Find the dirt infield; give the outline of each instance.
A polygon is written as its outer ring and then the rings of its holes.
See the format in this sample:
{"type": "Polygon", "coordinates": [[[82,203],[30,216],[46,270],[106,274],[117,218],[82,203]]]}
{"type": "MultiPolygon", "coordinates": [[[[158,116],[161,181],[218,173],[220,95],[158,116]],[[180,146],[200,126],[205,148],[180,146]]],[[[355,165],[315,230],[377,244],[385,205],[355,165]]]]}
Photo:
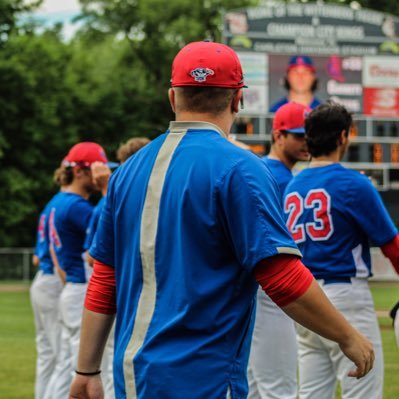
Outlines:
{"type": "Polygon", "coordinates": [[[0,292],[25,292],[29,291],[30,285],[30,283],[6,283],[0,282],[0,292]]]}

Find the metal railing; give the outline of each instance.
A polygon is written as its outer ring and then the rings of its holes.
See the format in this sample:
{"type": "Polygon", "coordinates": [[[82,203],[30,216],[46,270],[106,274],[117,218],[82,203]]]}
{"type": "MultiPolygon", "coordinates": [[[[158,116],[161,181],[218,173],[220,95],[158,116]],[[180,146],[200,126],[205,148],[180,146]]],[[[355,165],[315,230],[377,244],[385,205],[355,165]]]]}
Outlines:
{"type": "Polygon", "coordinates": [[[33,277],[36,272],[36,268],[32,265],[32,257],[34,252],[34,248],[0,248],[0,280],[15,280],[30,281],[33,277]]]}
{"type": "MultiPolygon", "coordinates": [[[[29,282],[36,273],[37,269],[32,263],[33,248],[0,248],[0,281],[8,280],[29,282]]],[[[372,248],[371,252],[374,276],[373,276],[372,280],[381,281],[399,281],[399,277],[395,272],[389,261],[381,252],[379,248],[372,248]]]]}

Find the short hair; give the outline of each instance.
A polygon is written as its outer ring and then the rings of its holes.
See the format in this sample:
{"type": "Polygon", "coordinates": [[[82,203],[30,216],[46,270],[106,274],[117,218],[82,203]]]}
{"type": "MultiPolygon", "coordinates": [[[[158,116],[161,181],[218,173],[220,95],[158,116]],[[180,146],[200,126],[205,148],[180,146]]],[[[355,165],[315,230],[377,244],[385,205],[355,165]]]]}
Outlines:
{"type": "Polygon", "coordinates": [[[237,90],[237,89],[213,87],[206,87],[189,86],[185,87],[175,87],[173,88],[180,98],[176,106],[178,112],[186,111],[187,112],[205,113],[207,114],[218,115],[225,111],[230,104],[233,97],[237,90]]]}
{"type": "Polygon", "coordinates": [[[64,165],[61,166],[55,170],[53,177],[54,182],[58,185],[61,186],[65,186],[69,185],[73,182],[74,176],[73,172],[73,168],[68,166],[68,167],[64,165]]]}
{"type": "Polygon", "coordinates": [[[129,139],[126,143],[121,144],[117,151],[117,159],[122,163],[126,161],[129,157],[138,151],[143,147],[151,141],[148,138],[144,137],[136,137],[138,138],[133,138],[129,139]]]}
{"type": "Polygon", "coordinates": [[[352,116],[344,106],[328,100],[326,103],[319,106],[309,114],[305,121],[305,137],[311,156],[315,157],[323,155],[329,155],[337,149],[340,136],[342,131],[345,131],[345,135],[348,136],[353,123],[352,116]]]}

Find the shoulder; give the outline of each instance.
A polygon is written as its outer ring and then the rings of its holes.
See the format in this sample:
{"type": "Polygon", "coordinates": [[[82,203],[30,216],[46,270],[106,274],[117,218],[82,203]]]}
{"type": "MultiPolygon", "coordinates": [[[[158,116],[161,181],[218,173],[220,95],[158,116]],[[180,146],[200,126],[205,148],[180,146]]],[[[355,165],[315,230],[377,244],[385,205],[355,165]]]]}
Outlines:
{"type": "Polygon", "coordinates": [[[272,105],[271,106],[269,109],[270,112],[275,112],[282,106],[288,103],[288,101],[286,97],[284,97],[272,105]]]}

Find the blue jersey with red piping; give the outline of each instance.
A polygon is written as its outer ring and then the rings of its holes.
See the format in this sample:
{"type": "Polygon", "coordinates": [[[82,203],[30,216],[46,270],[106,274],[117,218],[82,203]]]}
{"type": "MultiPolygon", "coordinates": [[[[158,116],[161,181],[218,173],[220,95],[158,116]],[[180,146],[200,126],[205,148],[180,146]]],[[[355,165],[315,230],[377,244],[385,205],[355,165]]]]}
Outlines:
{"type": "Polygon", "coordinates": [[[167,399],[224,399],[229,391],[232,399],[245,399],[248,391],[246,376],[252,329],[257,284],[251,272],[259,261],[281,253],[300,254],[285,226],[276,184],[264,162],[254,155],[231,144],[215,126],[207,123],[174,122],[168,131],[132,157],[111,176],[106,200],[90,255],[99,261],[115,267],[117,317],[116,322],[114,368],[116,398],[136,397],[140,399],[156,397],[167,399]]]}
{"type": "MultiPolygon", "coordinates": [[[[269,112],[275,112],[282,106],[289,103],[290,102],[288,98],[286,96],[275,103],[270,107],[269,112]]],[[[313,97],[312,101],[309,105],[309,108],[314,109],[321,104],[321,101],[315,97],[313,97]]]]}
{"type": "Polygon", "coordinates": [[[51,205],[49,217],[49,232],[50,240],[54,248],[60,266],[66,274],[66,282],[83,283],[87,282],[84,264],[84,243],[86,235],[86,231],[93,211],[92,205],[81,196],[74,193],[62,192],[57,195],[51,205]]]}
{"type": "Polygon", "coordinates": [[[274,179],[276,180],[279,190],[281,201],[283,201],[283,197],[286,187],[293,177],[291,170],[280,160],[272,159],[266,156],[262,158],[262,159],[270,170],[274,179]]]}
{"type": "Polygon", "coordinates": [[[88,228],[86,232],[86,236],[84,245],[84,249],[87,250],[90,248],[93,242],[97,229],[99,219],[103,208],[105,197],[102,197],[97,204],[94,209],[90,220],[88,228]]]}
{"type": "Polygon", "coordinates": [[[35,250],[35,255],[40,259],[39,268],[44,274],[54,274],[54,268],[50,253],[49,246],[49,233],[48,222],[51,208],[52,204],[55,199],[59,194],[58,193],[51,199],[40,214],[39,221],[37,229],[37,236],[35,250]]]}
{"type": "Polygon", "coordinates": [[[371,270],[370,241],[380,247],[396,237],[397,231],[377,191],[366,176],[337,164],[332,164],[326,166],[309,168],[299,173],[288,185],[285,192],[284,208],[287,218],[287,225],[291,232],[303,255],[303,261],[317,279],[332,279],[338,277],[353,277],[366,278],[372,275],[371,270]]]}

